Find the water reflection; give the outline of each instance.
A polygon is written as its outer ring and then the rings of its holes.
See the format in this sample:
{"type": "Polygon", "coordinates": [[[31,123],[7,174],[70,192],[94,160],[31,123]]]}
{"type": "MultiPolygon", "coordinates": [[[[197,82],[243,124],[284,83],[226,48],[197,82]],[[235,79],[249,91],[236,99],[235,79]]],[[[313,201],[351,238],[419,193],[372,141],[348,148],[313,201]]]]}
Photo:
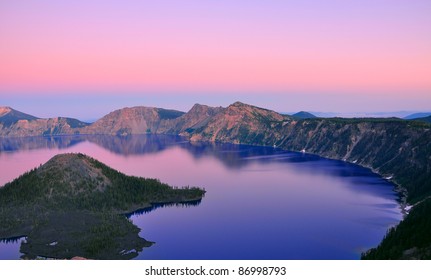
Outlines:
{"type": "MultiPolygon", "coordinates": [[[[154,243],[139,236],[140,229],[128,219],[133,215],[147,214],[159,208],[172,207],[191,207],[200,205],[201,200],[181,203],[155,203],[150,207],[138,210],[132,213],[125,215],[106,213],[95,213],[87,211],[61,211],[39,210],[26,218],[23,214],[18,224],[14,227],[0,229],[0,258],[5,259],[13,259],[18,257],[9,257],[19,250],[21,259],[49,258],[54,259],[70,259],[76,257],[82,257],[90,259],[112,259],[116,260],[136,258],[145,248],[151,247],[154,243]],[[17,232],[25,235],[1,239],[2,236],[10,234],[12,232],[17,232]]],[[[0,222],[7,223],[8,217],[0,216],[0,222]]],[[[4,209],[0,208],[2,215],[12,209],[4,209]]]]}
{"type": "Polygon", "coordinates": [[[19,237],[14,237],[2,239],[0,239],[0,243],[9,244],[15,244],[20,243],[25,240],[25,237],[27,236],[17,236],[19,237]]]}
{"type": "Polygon", "coordinates": [[[126,214],[126,217],[131,218],[129,217],[136,216],[147,214],[157,209],[162,208],[175,207],[184,208],[195,207],[200,205],[202,201],[201,199],[198,200],[186,202],[165,203],[153,203],[151,207],[142,208],[130,213],[126,214]]]}
{"type": "MultiPolygon", "coordinates": [[[[193,143],[179,136],[161,135],[135,135],[126,137],[99,135],[75,135],[62,137],[44,137],[22,138],[17,143],[0,140],[0,166],[3,177],[27,162],[32,162],[26,169],[35,167],[59,152],[80,152],[85,153],[129,175],[158,178],[163,182],[178,186],[190,185],[203,187],[208,191],[204,200],[186,204],[157,205],[130,214],[126,217],[142,230],[138,237],[158,242],[141,250],[130,247],[117,248],[115,252],[130,253],[138,259],[357,259],[363,251],[378,244],[389,227],[398,223],[401,216],[392,185],[368,170],[345,162],[326,159],[313,155],[285,151],[273,148],[219,143],[193,143]]],[[[3,253],[3,242],[0,246],[0,258],[7,258],[3,253]]],[[[52,239],[47,244],[60,241],[52,239]]]]}
{"type": "Polygon", "coordinates": [[[275,162],[290,163],[289,168],[294,168],[296,172],[305,173],[311,172],[325,175],[347,178],[356,184],[348,185],[360,192],[368,191],[375,192],[374,188],[370,189],[361,185],[366,181],[367,185],[386,185],[386,180],[367,177],[369,170],[363,168],[359,168],[355,165],[347,162],[329,160],[315,155],[296,152],[290,152],[270,147],[242,145],[234,145],[227,143],[197,142],[191,142],[181,136],[148,134],[144,135],[115,136],[108,135],[78,135],[68,136],[46,137],[0,138],[0,153],[42,149],[67,149],[80,143],[87,142],[93,143],[115,154],[126,156],[156,154],[176,147],[188,152],[190,156],[197,160],[208,157],[216,159],[226,167],[230,169],[243,169],[257,162],[262,165],[271,164],[275,162]],[[324,164],[329,161],[332,164],[324,164]]]}
{"type": "Polygon", "coordinates": [[[0,137],[0,154],[6,152],[11,153],[20,151],[42,149],[46,148],[49,149],[66,149],[86,140],[84,137],[76,136],[59,136],[45,137],[39,136],[41,137],[0,137]]]}

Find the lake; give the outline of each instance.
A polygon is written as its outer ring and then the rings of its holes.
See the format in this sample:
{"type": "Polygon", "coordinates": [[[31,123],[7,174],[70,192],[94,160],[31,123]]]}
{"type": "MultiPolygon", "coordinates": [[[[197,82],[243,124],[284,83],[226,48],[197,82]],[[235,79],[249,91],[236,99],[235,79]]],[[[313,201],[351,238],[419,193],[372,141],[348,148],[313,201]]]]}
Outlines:
{"type": "MultiPolygon", "coordinates": [[[[402,216],[397,194],[393,191],[394,186],[369,170],[349,163],[326,159],[313,155],[284,151],[276,148],[216,143],[191,143],[182,137],[166,135],[138,135],[125,137],[107,136],[70,136],[54,137],[0,138],[0,186],[44,163],[56,154],[74,152],[85,153],[128,175],[157,178],[166,183],[176,186],[198,186],[206,189],[206,194],[200,203],[159,207],[153,210],[132,214],[131,221],[141,229],[140,236],[156,244],[141,251],[137,259],[337,259],[359,259],[361,252],[378,245],[389,227],[398,224],[402,216]]],[[[21,255],[19,251],[20,243],[26,238],[22,237],[14,240],[0,241],[0,259],[19,259],[21,255]]]]}

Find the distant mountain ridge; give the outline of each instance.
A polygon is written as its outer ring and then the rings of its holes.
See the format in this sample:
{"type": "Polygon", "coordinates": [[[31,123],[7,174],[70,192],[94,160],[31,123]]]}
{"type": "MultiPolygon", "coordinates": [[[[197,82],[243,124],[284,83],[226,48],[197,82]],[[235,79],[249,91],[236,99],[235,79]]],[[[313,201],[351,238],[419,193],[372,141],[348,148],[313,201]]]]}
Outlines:
{"type": "Polygon", "coordinates": [[[431,197],[431,125],[422,121],[412,121],[395,118],[316,118],[298,119],[288,115],[283,115],[273,111],[239,102],[235,102],[226,108],[220,107],[211,107],[197,104],[187,113],[156,108],[142,107],[126,108],[115,111],[92,124],[77,123],[73,129],[67,120],[48,121],[39,119],[20,121],[8,127],[0,122],[0,136],[21,136],[42,135],[46,132],[51,135],[76,133],[121,135],[150,133],[184,135],[192,141],[212,141],[271,146],[288,150],[303,151],[329,158],[348,161],[371,169],[399,185],[398,191],[405,194],[405,202],[416,205],[412,211],[421,206],[421,202],[431,197]]]}

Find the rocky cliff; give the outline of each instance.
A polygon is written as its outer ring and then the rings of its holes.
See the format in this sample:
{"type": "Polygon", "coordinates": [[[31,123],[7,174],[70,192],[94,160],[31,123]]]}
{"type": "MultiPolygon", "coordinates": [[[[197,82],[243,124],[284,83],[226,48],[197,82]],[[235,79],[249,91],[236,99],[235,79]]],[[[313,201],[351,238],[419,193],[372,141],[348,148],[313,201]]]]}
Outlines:
{"type": "Polygon", "coordinates": [[[94,123],[80,130],[80,132],[86,134],[98,134],[121,135],[155,133],[159,131],[165,131],[176,125],[172,120],[176,119],[184,114],[183,112],[150,107],[141,107],[124,108],[110,113],[94,123]]]}
{"type": "Polygon", "coordinates": [[[191,141],[216,141],[257,145],[274,146],[288,150],[299,151],[316,154],[324,157],[348,161],[370,168],[406,188],[408,192],[408,202],[413,203],[431,195],[431,125],[395,119],[314,119],[294,120],[288,116],[281,115],[275,112],[237,102],[220,112],[210,119],[207,125],[193,131],[190,136],[191,141]]]}
{"type": "Polygon", "coordinates": [[[273,144],[274,139],[278,139],[282,137],[281,132],[282,126],[288,123],[293,119],[287,116],[283,116],[273,111],[248,105],[240,102],[237,102],[221,110],[211,118],[208,121],[206,125],[192,131],[190,135],[192,141],[216,141],[236,143],[244,143],[257,144],[268,143],[273,144]]]}
{"type": "Polygon", "coordinates": [[[86,127],[88,124],[75,119],[60,117],[55,118],[43,119],[35,119],[31,120],[23,119],[18,120],[8,126],[0,121],[0,136],[5,137],[16,137],[37,136],[60,135],[64,135],[79,134],[82,128],[86,127]]]}

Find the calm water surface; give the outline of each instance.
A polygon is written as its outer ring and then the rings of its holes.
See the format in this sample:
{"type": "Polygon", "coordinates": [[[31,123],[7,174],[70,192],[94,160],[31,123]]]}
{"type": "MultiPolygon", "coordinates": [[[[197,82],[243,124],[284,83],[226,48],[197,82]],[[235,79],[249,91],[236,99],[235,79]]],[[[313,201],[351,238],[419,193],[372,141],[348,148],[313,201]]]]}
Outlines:
{"type": "MultiPolygon", "coordinates": [[[[129,175],[158,178],[162,181],[177,186],[198,186],[206,188],[207,194],[198,206],[182,206],[162,207],[148,213],[131,215],[131,221],[142,229],[140,235],[147,240],[156,242],[152,247],[143,249],[137,259],[359,259],[361,252],[375,246],[380,242],[388,228],[398,223],[402,216],[393,186],[368,170],[345,162],[324,159],[316,156],[279,150],[274,148],[239,145],[203,143],[190,143],[182,138],[174,136],[143,135],[130,137],[98,136],[82,136],[47,138],[38,137],[30,138],[0,139],[0,186],[27,171],[44,163],[57,153],[78,152],[87,154],[129,175]]],[[[19,248],[22,238],[12,242],[0,241],[0,259],[16,259],[20,257],[19,248]]]]}

